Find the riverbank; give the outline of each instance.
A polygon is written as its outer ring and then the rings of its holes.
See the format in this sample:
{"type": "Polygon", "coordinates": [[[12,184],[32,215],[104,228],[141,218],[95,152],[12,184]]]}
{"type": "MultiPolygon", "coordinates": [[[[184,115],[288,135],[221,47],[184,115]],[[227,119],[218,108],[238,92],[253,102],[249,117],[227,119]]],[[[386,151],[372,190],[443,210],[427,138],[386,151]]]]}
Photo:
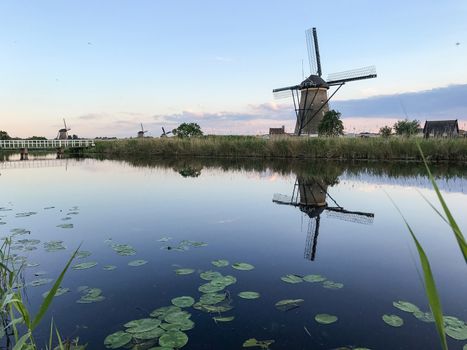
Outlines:
{"type": "Polygon", "coordinates": [[[178,138],[155,138],[96,141],[94,148],[85,151],[89,154],[117,157],[122,156],[134,156],[143,157],[160,156],[164,157],[181,156],[216,157],[243,158],[294,158],[317,159],[353,160],[421,160],[417,146],[418,142],[429,161],[444,161],[467,162],[467,138],[449,139],[429,139],[392,137],[387,139],[379,138],[284,138],[265,139],[251,136],[206,136],[208,137],[182,139],[178,138]]]}

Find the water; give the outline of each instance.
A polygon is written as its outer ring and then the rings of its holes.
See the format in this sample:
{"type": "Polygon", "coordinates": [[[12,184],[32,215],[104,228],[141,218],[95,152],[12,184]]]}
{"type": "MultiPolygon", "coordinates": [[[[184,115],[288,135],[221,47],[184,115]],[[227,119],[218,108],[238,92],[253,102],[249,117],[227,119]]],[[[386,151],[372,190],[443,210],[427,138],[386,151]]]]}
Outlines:
{"type": "MultiPolygon", "coordinates": [[[[38,333],[38,342],[45,344],[52,315],[64,337],[78,337],[92,349],[104,349],[103,340],[109,334],[123,329],[123,324],[131,320],[146,317],[153,309],[170,304],[172,298],[185,295],[199,299],[198,286],[206,282],[199,278],[199,271],[214,270],[237,277],[237,283],[227,287],[234,308],[222,315],[236,317],[233,322],[216,324],[210,314],[189,308],[196,328],[185,332],[190,337],[185,349],[239,349],[247,338],[276,340],[270,349],[330,349],[355,346],[377,349],[434,349],[438,347],[438,337],[433,323],[425,323],[391,305],[393,301],[408,300],[427,312],[428,307],[422,282],[417,252],[400,216],[389,201],[386,192],[394,199],[413,227],[430,260],[442,301],[445,314],[467,320],[467,292],[466,267],[452,233],[421,197],[420,193],[435,203],[436,199],[421,165],[410,164],[349,164],[314,162],[288,162],[199,160],[127,161],[97,160],[51,160],[0,163],[0,206],[12,211],[0,211],[0,232],[4,237],[12,228],[24,228],[32,231],[27,237],[42,240],[37,250],[21,254],[40,266],[26,269],[26,280],[56,277],[73,251],[79,246],[93,254],[76,262],[97,261],[98,265],[92,269],[68,272],[62,285],[72,291],[56,298],[38,333]],[[288,274],[320,274],[345,286],[340,290],[330,290],[317,283],[287,284],[279,278],[288,274]],[[84,285],[102,289],[105,301],[91,304],[78,304],[78,287],[84,285]],[[281,205],[273,202],[274,193],[282,194],[282,200],[294,194],[294,190],[311,195],[303,206],[281,205]],[[210,262],[217,259],[250,263],[256,267],[250,271],[239,271],[230,267],[216,268],[210,262]],[[371,214],[375,217],[328,211],[309,204],[318,202],[325,192],[327,205],[371,214]],[[115,242],[131,245],[138,252],[133,256],[119,256],[105,241],[110,238],[115,242]],[[183,240],[206,242],[207,246],[182,251],[160,249],[168,244],[173,247],[183,240]],[[305,299],[300,307],[287,312],[277,310],[273,305],[280,299],[305,299]],[[382,314],[396,314],[403,318],[405,324],[399,328],[390,327],[381,320],[382,314]],[[63,240],[67,250],[45,253],[42,243],[51,240],[63,240]],[[338,316],[338,323],[320,326],[313,318],[319,312],[338,316]],[[258,300],[245,300],[236,295],[242,291],[256,291],[262,295],[258,300]],[[173,271],[181,267],[197,269],[193,275],[177,276],[173,271]],[[134,259],[146,259],[148,264],[138,267],[127,266],[134,259]],[[71,220],[61,221],[75,206],[79,214],[70,216],[71,220]],[[115,271],[104,271],[102,267],[109,264],[118,266],[115,271]],[[15,214],[30,211],[38,214],[19,218],[15,214]],[[73,223],[73,229],[58,228],[62,223],[73,223]],[[163,237],[172,237],[168,243],[157,241],[163,237]],[[33,276],[38,271],[48,272],[45,276],[33,276]]],[[[462,230],[467,231],[466,203],[467,182],[465,168],[442,165],[432,167],[447,201],[462,230]]],[[[31,309],[37,311],[44,292],[51,288],[49,284],[25,289],[31,309]]],[[[461,349],[465,342],[448,339],[451,349],[461,349]]]]}

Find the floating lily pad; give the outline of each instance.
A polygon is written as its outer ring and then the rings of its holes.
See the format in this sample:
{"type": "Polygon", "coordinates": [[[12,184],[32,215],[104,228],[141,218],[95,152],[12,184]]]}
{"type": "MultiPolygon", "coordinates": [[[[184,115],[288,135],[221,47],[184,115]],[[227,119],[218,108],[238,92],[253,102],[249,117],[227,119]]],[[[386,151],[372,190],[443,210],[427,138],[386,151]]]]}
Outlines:
{"type": "Polygon", "coordinates": [[[33,287],[41,286],[49,283],[52,282],[52,279],[46,278],[40,278],[42,279],[33,280],[27,284],[33,287]]]}
{"type": "Polygon", "coordinates": [[[393,306],[403,311],[412,313],[416,312],[421,310],[415,305],[409,302],[405,301],[396,301],[398,302],[393,302],[393,306]]]}
{"type": "Polygon", "coordinates": [[[302,277],[292,274],[291,274],[281,277],[281,280],[287,283],[294,284],[303,282],[303,281],[302,277]]]}
{"type": "Polygon", "coordinates": [[[246,263],[236,263],[232,264],[232,266],[233,268],[238,270],[247,271],[254,269],[254,266],[250,264],[246,263]]]}
{"type": "Polygon", "coordinates": [[[194,324],[195,325],[193,321],[187,318],[179,320],[175,323],[165,323],[161,324],[161,326],[164,330],[169,331],[178,330],[182,331],[186,331],[194,328],[194,324]]]}
{"type": "Polygon", "coordinates": [[[111,246],[114,251],[118,254],[122,256],[131,256],[136,254],[136,250],[131,246],[126,244],[123,244],[111,243],[111,246]]]}
{"type": "Polygon", "coordinates": [[[192,297],[188,296],[182,296],[180,297],[174,298],[171,300],[172,304],[181,308],[184,308],[192,306],[195,302],[195,301],[192,297]]]}
{"type": "Polygon", "coordinates": [[[173,238],[170,237],[163,237],[159,239],[156,241],[163,242],[167,242],[173,238]]]}
{"type": "Polygon", "coordinates": [[[205,284],[204,284],[199,287],[198,290],[203,293],[215,293],[223,290],[226,286],[222,284],[220,285],[215,285],[210,282],[205,284]]]}
{"type": "Polygon", "coordinates": [[[103,265],[103,270],[110,271],[114,270],[118,267],[114,265],[105,265],[104,267],[103,265]]]}
{"type": "Polygon", "coordinates": [[[445,331],[448,336],[454,339],[459,340],[467,340],[467,325],[461,320],[455,317],[449,316],[444,316],[443,319],[444,319],[445,331]]]}
{"type": "Polygon", "coordinates": [[[307,282],[315,283],[318,282],[322,282],[326,280],[326,277],[319,275],[313,274],[309,274],[311,275],[307,275],[303,276],[303,280],[307,282]]]}
{"type": "Polygon", "coordinates": [[[217,278],[222,277],[222,274],[218,272],[214,271],[205,271],[200,274],[200,278],[204,279],[205,280],[209,280],[207,281],[213,280],[217,278]]]}
{"type": "Polygon", "coordinates": [[[241,292],[237,295],[241,298],[246,299],[256,299],[260,298],[260,293],[252,291],[243,291],[245,292],[241,292]]]}
{"type": "Polygon", "coordinates": [[[72,267],[75,270],[82,270],[91,268],[97,266],[98,263],[96,262],[85,262],[77,264],[72,267]]]}
{"type": "Polygon", "coordinates": [[[403,319],[396,315],[388,315],[386,314],[382,316],[383,321],[387,324],[393,327],[401,327],[404,323],[403,319]]]}
{"type": "Polygon", "coordinates": [[[122,331],[118,331],[118,332],[111,334],[106,337],[104,341],[104,345],[108,348],[113,349],[117,349],[124,346],[130,342],[132,338],[132,336],[131,335],[127,333],[122,331]]]}
{"type": "Polygon", "coordinates": [[[41,265],[37,263],[28,263],[27,262],[26,267],[32,268],[33,267],[37,267],[41,265]]]}
{"type": "Polygon", "coordinates": [[[216,313],[216,314],[229,311],[234,308],[230,305],[213,305],[203,304],[199,302],[193,305],[193,307],[197,310],[209,313],[216,313]]]}
{"type": "Polygon", "coordinates": [[[136,333],[148,332],[158,327],[161,323],[161,321],[155,318],[143,318],[145,319],[140,319],[131,321],[124,324],[124,327],[127,327],[126,332],[133,334],[136,333]]]}
{"type": "Polygon", "coordinates": [[[211,262],[212,264],[213,265],[217,267],[225,267],[229,265],[229,261],[228,260],[220,259],[218,260],[216,260],[211,262]]]}
{"type": "MultiPolygon", "coordinates": [[[[60,296],[69,292],[70,290],[69,288],[65,288],[59,287],[56,292],[55,294],[55,298],[56,296],[60,296]]],[[[42,294],[42,295],[45,299],[48,295],[50,291],[47,291],[42,294]]]]}
{"type": "Polygon", "coordinates": [[[413,314],[418,320],[429,323],[435,322],[433,315],[431,312],[414,311],[413,314]]]}
{"type": "Polygon", "coordinates": [[[102,294],[102,290],[97,288],[88,288],[80,290],[85,294],[78,300],[75,302],[82,304],[88,304],[102,301],[106,298],[100,294],[102,294]]]}
{"type": "Polygon", "coordinates": [[[299,307],[304,301],[303,299],[284,299],[286,300],[281,300],[275,304],[275,307],[281,311],[288,311],[299,307]]]}
{"type": "Polygon", "coordinates": [[[15,228],[11,230],[10,231],[13,236],[19,235],[30,234],[31,232],[32,231],[22,228],[15,228]]]}
{"type": "Polygon", "coordinates": [[[64,221],[68,221],[72,219],[71,217],[65,217],[60,220],[64,221]]]}
{"type": "Polygon", "coordinates": [[[72,224],[61,224],[56,226],[59,228],[67,229],[71,229],[75,226],[72,224]]]}
{"type": "Polygon", "coordinates": [[[161,328],[157,327],[147,331],[143,332],[139,332],[133,333],[132,334],[135,339],[141,340],[145,340],[156,339],[163,335],[165,332],[165,330],[161,328]]]}
{"type": "Polygon", "coordinates": [[[66,248],[63,244],[63,241],[51,241],[47,242],[44,242],[44,247],[47,252],[53,252],[63,250],[67,249],[66,248]]]}
{"type": "Polygon", "coordinates": [[[235,318],[234,316],[230,316],[222,317],[216,316],[218,317],[213,317],[213,319],[216,323],[219,322],[230,322],[234,320],[235,318]]]}
{"type": "Polygon", "coordinates": [[[196,271],[193,269],[186,268],[183,268],[175,270],[175,273],[178,275],[188,275],[193,273],[196,271]]]}
{"type": "Polygon", "coordinates": [[[36,212],[20,212],[22,213],[18,213],[14,216],[17,218],[29,217],[30,216],[35,215],[38,213],[36,212]]]}
{"type": "Polygon", "coordinates": [[[338,321],[338,317],[333,315],[325,314],[317,314],[315,317],[316,322],[320,323],[325,325],[334,323],[338,321]]]}
{"type": "Polygon", "coordinates": [[[265,350],[270,348],[268,347],[276,341],[273,340],[258,340],[254,338],[250,338],[244,342],[242,346],[245,347],[259,347],[265,350]]]}
{"type": "Polygon", "coordinates": [[[343,288],[344,284],[342,283],[335,282],[328,280],[323,282],[323,287],[329,289],[339,289],[343,288]]]}
{"type": "Polygon", "coordinates": [[[178,312],[174,312],[167,314],[164,318],[164,320],[169,323],[175,323],[179,324],[185,320],[191,317],[191,314],[185,311],[176,311],[178,312]]]}
{"type": "Polygon", "coordinates": [[[79,251],[76,256],[77,259],[80,259],[89,257],[92,253],[88,251],[79,251]]]}
{"type": "Polygon", "coordinates": [[[151,312],[150,315],[151,317],[155,317],[160,319],[164,319],[167,314],[168,316],[168,314],[181,311],[181,308],[171,305],[170,306],[166,306],[158,308],[151,312]]]}
{"type": "Polygon", "coordinates": [[[138,260],[135,260],[128,263],[129,267],[130,266],[136,267],[144,265],[148,263],[146,260],[141,260],[142,259],[138,260]]]}
{"type": "Polygon", "coordinates": [[[184,333],[180,331],[170,331],[168,332],[167,332],[159,338],[159,344],[164,347],[180,348],[186,345],[188,341],[188,336],[184,333]]]}
{"type": "Polygon", "coordinates": [[[199,303],[207,305],[212,305],[217,304],[225,300],[226,296],[226,294],[224,293],[209,293],[201,295],[199,303]]]}

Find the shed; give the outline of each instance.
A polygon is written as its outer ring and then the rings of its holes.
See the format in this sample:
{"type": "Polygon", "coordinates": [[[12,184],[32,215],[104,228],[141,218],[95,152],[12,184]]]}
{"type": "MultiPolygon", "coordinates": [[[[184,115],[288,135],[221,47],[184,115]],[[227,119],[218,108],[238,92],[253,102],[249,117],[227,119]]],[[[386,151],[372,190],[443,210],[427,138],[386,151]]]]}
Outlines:
{"type": "Polygon", "coordinates": [[[269,131],[269,135],[281,135],[285,134],[285,126],[280,127],[282,128],[270,128],[269,131]]]}
{"type": "Polygon", "coordinates": [[[424,138],[435,137],[459,137],[459,128],[457,120],[443,120],[441,121],[426,121],[424,126],[423,131],[424,138]]]}

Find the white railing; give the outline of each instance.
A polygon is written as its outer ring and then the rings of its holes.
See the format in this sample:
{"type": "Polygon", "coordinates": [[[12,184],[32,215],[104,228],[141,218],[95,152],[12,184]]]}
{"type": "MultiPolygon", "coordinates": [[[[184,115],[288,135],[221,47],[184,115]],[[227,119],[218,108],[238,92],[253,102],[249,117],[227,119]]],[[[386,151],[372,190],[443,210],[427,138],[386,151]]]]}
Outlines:
{"type": "Polygon", "coordinates": [[[93,140],[58,140],[55,139],[51,140],[0,140],[0,149],[10,149],[12,150],[24,148],[31,149],[46,149],[69,148],[83,148],[94,147],[95,145],[93,140]]]}

